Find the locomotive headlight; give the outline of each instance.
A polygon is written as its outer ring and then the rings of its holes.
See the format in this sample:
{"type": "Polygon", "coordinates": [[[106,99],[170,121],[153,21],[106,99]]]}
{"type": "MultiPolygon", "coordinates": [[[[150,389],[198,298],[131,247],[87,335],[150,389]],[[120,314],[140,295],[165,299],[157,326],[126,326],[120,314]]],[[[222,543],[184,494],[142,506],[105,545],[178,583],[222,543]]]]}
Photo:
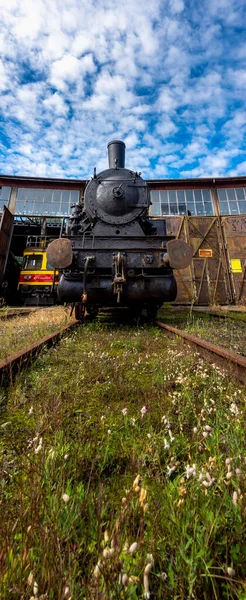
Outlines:
{"type": "Polygon", "coordinates": [[[29,280],[29,282],[32,278],[32,275],[24,275],[23,279],[25,280],[29,280]]]}

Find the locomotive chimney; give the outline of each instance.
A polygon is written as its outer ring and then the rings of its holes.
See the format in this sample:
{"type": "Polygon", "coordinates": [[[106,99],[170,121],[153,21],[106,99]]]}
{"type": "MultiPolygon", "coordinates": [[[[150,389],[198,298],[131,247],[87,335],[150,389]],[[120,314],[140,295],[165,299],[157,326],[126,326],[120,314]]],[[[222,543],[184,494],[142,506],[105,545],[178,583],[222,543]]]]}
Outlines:
{"type": "Polygon", "coordinates": [[[117,168],[125,168],[125,143],[122,141],[116,140],[112,140],[114,141],[109,142],[107,148],[108,146],[108,153],[109,167],[110,169],[117,168]]]}

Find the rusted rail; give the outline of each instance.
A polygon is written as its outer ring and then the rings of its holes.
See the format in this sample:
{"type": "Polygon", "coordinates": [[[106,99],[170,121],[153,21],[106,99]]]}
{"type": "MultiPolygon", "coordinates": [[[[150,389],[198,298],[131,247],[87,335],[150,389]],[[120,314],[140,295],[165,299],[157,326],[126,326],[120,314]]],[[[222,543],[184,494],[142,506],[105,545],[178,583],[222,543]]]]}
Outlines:
{"type": "Polygon", "coordinates": [[[219,364],[219,366],[228,371],[233,378],[236,378],[245,383],[246,379],[246,357],[240,355],[232,351],[226,349],[220,346],[218,346],[196,336],[194,336],[182,330],[156,320],[156,325],[163,329],[171,336],[178,336],[186,341],[191,346],[195,346],[198,352],[207,360],[214,363],[219,364]]]}
{"type": "Polygon", "coordinates": [[[36,342],[17,352],[11,355],[0,361],[0,381],[2,386],[7,386],[13,379],[13,378],[20,370],[29,365],[32,358],[37,355],[44,346],[49,347],[55,344],[60,340],[63,335],[78,325],[79,323],[75,318],[67,325],[61,329],[56,331],[53,333],[42,338],[36,342]]]}

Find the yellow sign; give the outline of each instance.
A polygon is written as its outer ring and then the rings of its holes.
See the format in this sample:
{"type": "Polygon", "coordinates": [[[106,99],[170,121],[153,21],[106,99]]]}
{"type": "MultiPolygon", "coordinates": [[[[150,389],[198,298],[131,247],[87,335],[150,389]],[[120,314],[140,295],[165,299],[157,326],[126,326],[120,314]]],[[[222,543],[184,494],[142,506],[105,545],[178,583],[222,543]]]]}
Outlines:
{"type": "Polygon", "coordinates": [[[213,254],[212,249],[199,249],[199,257],[202,258],[212,258],[213,254]]]}
{"type": "Polygon", "coordinates": [[[230,261],[231,265],[231,269],[233,273],[242,273],[241,259],[231,259],[230,261]]]}

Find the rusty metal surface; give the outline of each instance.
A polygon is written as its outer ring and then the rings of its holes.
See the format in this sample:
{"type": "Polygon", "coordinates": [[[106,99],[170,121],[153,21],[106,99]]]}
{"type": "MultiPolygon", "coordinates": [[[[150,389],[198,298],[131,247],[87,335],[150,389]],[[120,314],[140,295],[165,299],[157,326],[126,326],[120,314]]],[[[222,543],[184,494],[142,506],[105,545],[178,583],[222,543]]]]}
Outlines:
{"type": "Polygon", "coordinates": [[[167,242],[167,251],[169,259],[170,266],[175,269],[182,269],[186,268],[191,264],[193,255],[193,248],[183,240],[175,239],[167,242]]]}
{"type": "Polygon", "coordinates": [[[4,275],[7,262],[8,254],[11,240],[13,229],[13,220],[14,218],[12,214],[5,205],[4,205],[0,225],[0,284],[2,280],[4,275]]]}
{"type": "Polygon", "coordinates": [[[189,243],[193,249],[193,259],[191,265],[182,271],[176,271],[175,276],[177,280],[178,292],[176,303],[180,304],[182,303],[187,304],[192,303],[200,305],[221,304],[227,304],[233,302],[233,297],[229,269],[224,244],[220,221],[220,217],[215,216],[211,217],[200,217],[187,216],[183,217],[166,217],[167,235],[174,235],[178,239],[182,239],[189,243]]]}
{"type": "Polygon", "coordinates": [[[218,346],[198,337],[192,335],[177,328],[161,322],[156,320],[156,325],[173,335],[176,335],[186,340],[189,344],[197,346],[198,351],[205,350],[206,354],[206,359],[210,355],[214,362],[217,358],[222,359],[222,364],[224,368],[229,368],[234,376],[237,377],[239,376],[241,381],[246,381],[246,357],[240,355],[236,353],[226,349],[220,346],[218,346]],[[236,370],[231,371],[231,366],[236,370]]]}
{"type": "Polygon", "coordinates": [[[70,240],[65,238],[60,238],[53,241],[48,245],[46,253],[47,257],[47,263],[54,267],[56,269],[62,269],[68,267],[72,262],[73,257],[72,250],[72,245],[70,240]]]}
{"type": "Polygon", "coordinates": [[[42,338],[33,344],[32,344],[8,357],[0,361],[0,380],[3,385],[7,385],[11,382],[13,377],[19,369],[21,369],[29,364],[30,359],[35,355],[45,346],[50,346],[58,342],[61,337],[68,331],[72,329],[73,327],[78,325],[78,321],[75,319],[67,325],[61,329],[53,333],[42,338]]]}
{"type": "Polygon", "coordinates": [[[224,234],[226,251],[227,253],[233,288],[235,302],[238,304],[242,304],[246,305],[246,216],[241,216],[238,215],[234,216],[228,216],[222,217],[222,225],[224,234]],[[240,261],[240,268],[237,273],[233,268],[233,261],[240,261]]]}

